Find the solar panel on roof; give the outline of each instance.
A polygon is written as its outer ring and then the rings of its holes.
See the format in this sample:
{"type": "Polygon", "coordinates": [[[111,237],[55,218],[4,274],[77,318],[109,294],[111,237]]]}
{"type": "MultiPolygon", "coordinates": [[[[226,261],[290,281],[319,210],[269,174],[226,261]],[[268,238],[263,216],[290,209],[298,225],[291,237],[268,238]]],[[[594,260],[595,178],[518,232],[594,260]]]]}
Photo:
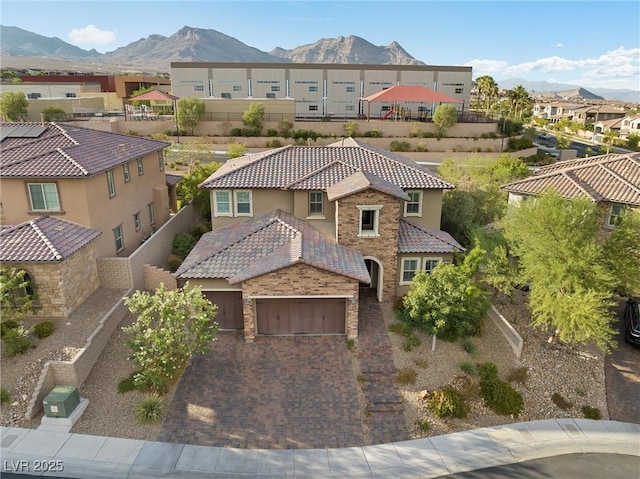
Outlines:
{"type": "Polygon", "coordinates": [[[48,128],[43,126],[14,126],[12,127],[4,127],[0,128],[0,141],[6,138],[37,138],[48,128]]]}

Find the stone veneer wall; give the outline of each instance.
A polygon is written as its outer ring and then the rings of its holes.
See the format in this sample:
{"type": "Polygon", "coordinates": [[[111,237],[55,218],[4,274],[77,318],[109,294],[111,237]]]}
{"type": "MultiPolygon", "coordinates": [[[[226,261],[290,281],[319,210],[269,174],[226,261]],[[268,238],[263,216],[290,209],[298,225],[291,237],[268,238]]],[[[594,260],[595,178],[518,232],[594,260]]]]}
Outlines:
{"type": "MultiPolygon", "coordinates": [[[[356,298],[356,302],[347,301],[347,322],[346,329],[348,338],[355,339],[358,335],[358,295],[359,281],[304,264],[297,264],[245,281],[242,285],[242,295],[244,299],[254,296],[291,296],[348,295],[356,298]]],[[[248,304],[243,304],[244,324],[244,337],[247,342],[253,342],[257,332],[257,327],[255,313],[255,299],[248,304]]]]}
{"type": "Polygon", "coordinates": [[[90,295],[99,287],[99,281],[93,244],[89,244],[61,262],[25,262],[11,263],[11,265],[28,273],[35,284],[39,307],[37,314],[29,317],[42,318],[66,318],[90,295]]]}
{"type": "Polygon", "coordinates": [[[404,202],[399,199],[377,191],[371,189],[337,200],[338,218],[338,244],[359,250],[364,256],[376,257],[383,264],[383,284],[382,301],[394,300],[396,288],[398,239],[398,228],[404,202]],[[379,218],[378,237],[371,238],[365,237],[359,237],[360,213],[357,205],[384,205],[378,212],[379,218]]]}

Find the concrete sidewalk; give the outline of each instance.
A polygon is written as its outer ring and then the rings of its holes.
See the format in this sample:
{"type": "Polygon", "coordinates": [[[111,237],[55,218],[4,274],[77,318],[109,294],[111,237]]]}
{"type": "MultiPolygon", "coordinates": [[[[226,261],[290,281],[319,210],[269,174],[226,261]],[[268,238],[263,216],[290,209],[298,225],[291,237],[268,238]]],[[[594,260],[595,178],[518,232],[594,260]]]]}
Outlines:
{"type": "Polygon", "coordinates": [[[15,428],[2,428],[1,444],[2,462],[0,472],[7,472],[79,478],[180,478],[259,477],[328,478],[332,477],[367,478],[387,477],[400,478],[427,478],[485,468],[498,465],[518,463],[538,458],[577,453],[604,453],[640,456],[640,425],[613,421],[595,421],[583,419],[553,419],[498,426],[415,440],[368,446],[333,449],[238,449],[197,446],[15,428]]]}

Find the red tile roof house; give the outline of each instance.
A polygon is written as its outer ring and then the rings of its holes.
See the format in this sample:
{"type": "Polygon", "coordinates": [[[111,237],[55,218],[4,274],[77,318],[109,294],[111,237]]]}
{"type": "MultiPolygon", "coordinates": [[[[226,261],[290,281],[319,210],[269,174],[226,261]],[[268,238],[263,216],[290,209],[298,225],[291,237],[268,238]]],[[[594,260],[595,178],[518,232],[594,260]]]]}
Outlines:
{"type": "Polygon", "coordinates": [[[603,229],[608,230],[614,228],[622,211],[626,208],[631,208],[640,212],[640,153],[631,153],[627,154],[612,154],[568,160],[541,167],[533,176],[502,186],[504,190],[508,191],[510,204],[518,203],[524,198],[540,195],[548,189],[554,189],[562,196],[569,199],[580,197],[589,199],[601,205],[605,212],[603,229]]]}
{"type": "Polygon", "coordinates": [[[145,238],[169,219],[169,204],[167,182],[165,177],[163,149],[169,145],[164,142],[108,132],[93,130],[68,124],[46,123],[0,123],[0,220],[2,228],[0,260],[5,264],[18,266],[26,271],[37,290],[41,307],[38,316],[66,317],[100,286],[95,259],[119,256],[127,256],[137,249],[145,238]]]}
{"type": "Polygon", "coordinates": [[[211,190],[212,214],[212,231],[204,235],[176,272],[179,285],[198,284],[219,309],[217,320],[222,329],[244,330],[245,341],[252,342],[257,335],[319,334],[346,334],[349,339],[358,336],[358,303],[361,288],[373,289],[379,301],[390,301],[405,293],[412,278],[421,269],[429,271],[440,261],[450,262],[463,248],[447,233],[440,230],[442,193],[453,186],[406,158],[348,139],[323,147],[285,147],[230,160],[199,186],[211,190]]]}

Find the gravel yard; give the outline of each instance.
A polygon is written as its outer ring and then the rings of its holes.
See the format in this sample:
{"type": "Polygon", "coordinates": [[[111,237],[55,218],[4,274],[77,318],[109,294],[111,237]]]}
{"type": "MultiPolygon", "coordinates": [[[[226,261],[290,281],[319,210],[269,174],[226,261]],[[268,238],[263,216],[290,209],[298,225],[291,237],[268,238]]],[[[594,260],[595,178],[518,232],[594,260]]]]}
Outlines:
{"type": "MultiPolygon", "coordinates": [[[[476,351],[473,357],[463,349],[460,342],[452,343],[438,340],[435,351],[431,351],[431,337],[418,332],[422,344],[408,353],[401,348],[404,338],[395,333],[389,332],[393,348],[394,362],[398,369],[411,368],[417,372],[415,384],[397,385],[404,400],[406,421],[412,438],[438,435],[463,430],[522,421],[563,417],[582,417],[581,407],[587,405],[601,409],[602,417],[607,420],[604,372],[604,354],[593,347],[575,348],[547,344],[545,333],[531,328],[528,323],[528,312],[523,305],[526,294],[516,290],[513,304],[504,298],[494,298],[494,304],[511,322],[525,340],[521,359],[517,359],[500,332],[489,318],[485,323],[483,335],[472,339],[476,351]],[[465,361],[476,363],[492,361],[498,365],[499,375],[504,380],[513,368],[525,367],[528,375],[524,384],[511,383],[524,397],[524,412],[517,418],[497,415],[484,406],[481,398],[471,393],[470,412],[466,419],[439,419],[429,412],[421,394],[452,384],[462,388],[468,381],[459,365],[465,361]],[[573,406],[563,411],[551,401],[552,393],[558,393],[573,406]],[[423,430],[416,425],[419,419],[427,419],[429,430],[423,430]]],[[[117,394],[117,383],[133,371],[133,364],[128,360],[129,350],[124,344],[126,336],[120,328],[134,319],[128,314],[114,333],[89,377],[81,389],[81,395],[90,399],[89,407],[71,432],[151,440],[157,439],[161,426],[139,426],[134,418],[133,411],[142,394],[135,392],[117,394]]],[[[2,405],[2,426],[38,427],[40,418],[30,422],[23,419],[27,400],[22,399],[34,386],[42,366],[48,359],[62,357],[83,345],[92,328],[87,325],[62,326],[29,353],[13,358],[2,357],[2,385],[9,389],[16,406],[2,405]]],[[[386,325],[397,322],[392,311],[393,303],[382,303],[386,325]]],[[[112,291],[100,295],[104,302],[121,293],[112,291]]],[[[175,390],[175,385],[164,398],[169,407],[175,390]]]]}

